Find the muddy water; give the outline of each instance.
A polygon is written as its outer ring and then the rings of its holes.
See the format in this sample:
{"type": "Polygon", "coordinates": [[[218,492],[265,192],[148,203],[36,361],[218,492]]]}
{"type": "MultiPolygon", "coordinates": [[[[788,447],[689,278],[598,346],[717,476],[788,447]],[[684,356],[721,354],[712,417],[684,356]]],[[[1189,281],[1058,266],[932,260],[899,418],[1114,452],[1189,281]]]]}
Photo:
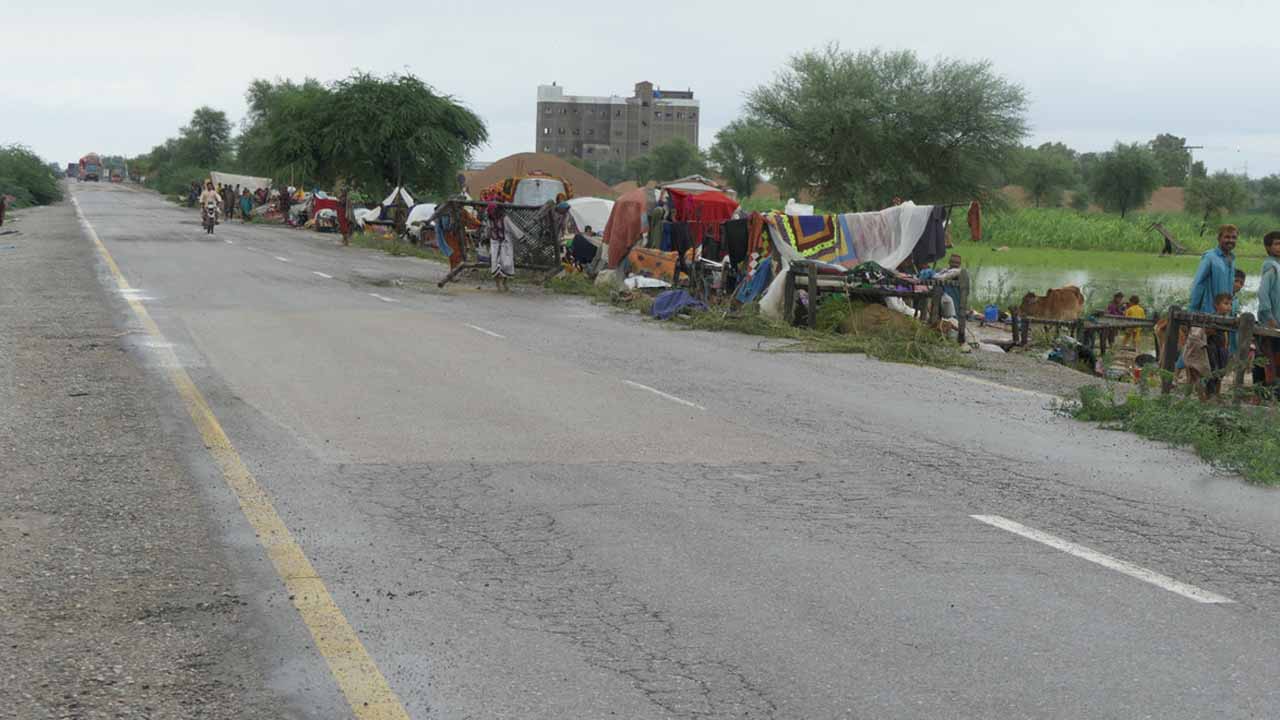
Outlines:
{"type": "MultiPolygon", "coordinates": [[[[1114,292],[1121,292],[1127,297],[1137,293],[1145,307],[1165,307],[1173,303],[1186,304],[1189,296],[1192,277],[1191,273],[1141,275],[1130,272],[1108,272],[1104,270],[1086,270],[1055,268],[1019,268],[994,266],[982,266],[973,280],[973,287],[978,297],[985,299],[1000,297],[1006,300],[1002,303],[1015,302],[1028,290],[1043,294],[1047,289],[1072,285],[1081,288],[1086,298],[1086,306],[1092,308],[1105,306],[1114,292]]],[[[1242,297],[1243,311],[1252,312],[1256,310],[1256,292],[1259,282],[1258,274],[1254,273],[1247,277],[1242,297]]]]}

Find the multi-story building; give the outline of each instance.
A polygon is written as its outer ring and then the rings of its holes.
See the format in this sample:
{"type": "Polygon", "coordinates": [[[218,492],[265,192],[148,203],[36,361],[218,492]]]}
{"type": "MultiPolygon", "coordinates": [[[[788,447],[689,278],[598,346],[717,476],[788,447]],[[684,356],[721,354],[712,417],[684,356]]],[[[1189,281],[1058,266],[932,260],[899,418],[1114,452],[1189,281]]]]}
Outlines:
{"type": "Polygon", "coordinates": [[[695,145],[698,141],[699,105],[691,90],[679,91],[660,90],[647,81],[635,84],[635,94],[627,99],[619,96],[599,97],[566,95],[563,87],[554,84],[538,86],[535,150],[565,158],[576,157],[589,162],[611,159],[627,162],[675,138],[681,138],[695,145]]]}

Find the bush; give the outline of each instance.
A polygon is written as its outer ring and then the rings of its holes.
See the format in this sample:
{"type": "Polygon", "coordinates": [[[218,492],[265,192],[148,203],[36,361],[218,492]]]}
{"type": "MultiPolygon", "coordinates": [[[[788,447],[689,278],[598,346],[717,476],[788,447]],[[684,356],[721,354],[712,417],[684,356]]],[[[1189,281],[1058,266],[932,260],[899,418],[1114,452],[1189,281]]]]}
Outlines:
{"type": "Polygon", "coordinates": [[[11,145],[6,147],[0,147],[0,194],[7,194],[16,197],[14,207],[49,204],[62,199],[63,193],[57,177],[52,172],[49,166],[38,156],[27,148],[17,145],[11,145]]]}

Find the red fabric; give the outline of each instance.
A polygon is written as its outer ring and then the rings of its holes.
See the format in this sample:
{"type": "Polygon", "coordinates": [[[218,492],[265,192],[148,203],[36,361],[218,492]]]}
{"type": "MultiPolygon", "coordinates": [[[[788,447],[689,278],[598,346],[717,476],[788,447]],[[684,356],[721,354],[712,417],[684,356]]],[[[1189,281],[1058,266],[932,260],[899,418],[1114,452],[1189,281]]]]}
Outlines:
{"type": "Polygon", "coordinates": [[[608,268],[616,268],[628,254],[638,238],[643,234],[643,219],[651,208],[650,204],[651,194],[647,188],[638,188],[621,196],[615,203],[605,227],[603,235],[603,243],[608,249],[608,268]]]}
{"type": "Polygon", "coordinates": [[[313,200],[312,217],[323,209],[331,209],[338,213],[340,208],[338,200],[333,198],[316,198],[313,200]]]}
{"type": "Polygon", "coordinates": [[[981,218],[981,210],[980,203],[975,200],[970,205],[967,216],[967,221],[971,234],[972,241],[981,241],[982,237],[981,218]]]}
{"type": "Polygon", "coordinates": [[[694,247],[700,245],[704,236],[709,232],[713,238],[720,240],[720,225],[730,219],[738,207],[738,203],[723,193],[713,191],[694,194],[681,190],[667,189],[671,198],[676,222],[689,222],[694,247]]]}

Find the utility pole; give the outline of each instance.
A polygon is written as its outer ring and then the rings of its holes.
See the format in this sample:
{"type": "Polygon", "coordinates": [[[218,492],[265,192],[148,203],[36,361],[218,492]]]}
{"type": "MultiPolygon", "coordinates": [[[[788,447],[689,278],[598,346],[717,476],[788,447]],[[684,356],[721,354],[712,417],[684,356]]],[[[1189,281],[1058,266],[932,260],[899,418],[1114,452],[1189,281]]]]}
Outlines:
{"type": "Polygon", "coordinates": [[[1194,165],[1192,150],[1204,149],[1204,146],[1192,146],[1186,145],[1185,140],[1181,150],[1187,151],[1188,155],[1188,163],[1187,170],[1188,182],[1192,176],[1192,169],[1194,165]]]}

